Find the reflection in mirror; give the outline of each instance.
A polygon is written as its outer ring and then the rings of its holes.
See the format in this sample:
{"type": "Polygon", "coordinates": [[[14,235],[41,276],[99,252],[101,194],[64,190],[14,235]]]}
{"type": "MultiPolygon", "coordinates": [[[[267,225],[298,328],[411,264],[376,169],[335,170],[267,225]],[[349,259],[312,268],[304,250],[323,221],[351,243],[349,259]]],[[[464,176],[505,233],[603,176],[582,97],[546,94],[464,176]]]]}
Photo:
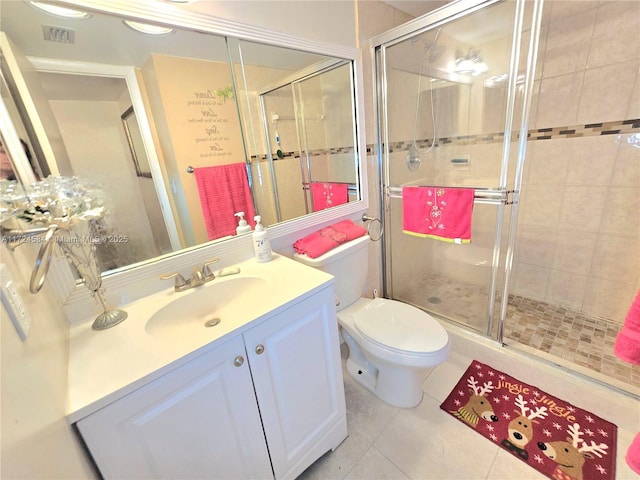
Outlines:
{"type": "MultiPolygon", "coordinates": [[[[243,210],[252,225],[252,210],[271,225],[349,201],[361,199],[354,108],[353,71],[351,61],[176,28],[171,35],[152,37],[126,28],[121,18],[95,12],[85,20],[55,19],[57,28],[74,30],[75,44],[43,40],[42,31],[55,20],[20,1],[3,3],[2,29],[12,41],[15,55],[24,57],[20,70],[37,79],[43,93],[32,100],[51,109],[56,128],[44,126],[45,138],[24,132],[29,141],[43,151],[57,151],[52,146],[61,139],[66,154],[39,157],[41,171],[86,178],[102,185],[109,214],[104,241],[97,246],[102,270],[108,273],[172,252],[235,235],[236,211],[243,210]],[[222,186],[236,185],[230,195],[211,197],[208,192],[222,186]],[[279,90],[286,91],[286,105],[270,105],[279,90]],[[322,189],[315,200],[312,188],[317,183],[322,189]],[[113,243],[109,238],[127,238],[126,242],[113,243]]],[[[32,88],[19,90],[20,97],[34,93],[32,88]]]]}
{"type": "Polygon", "coordinates": [[[350,63],[341,62],[326,68],[319,64],[319,71],[289,84],[261,94],[263,117],[268,145],[267,158],[274,163],[275,190],[277,198],[282,199],[286,194],[299,196],[288,201],[277,201],[275,205],[280,207],[278,220],[287,219],[339,205],[358,198],[357,183],[357,167],[355,153],[355,132],[352,125],[342,123],[340,119],[353,110],[352,75],[350,63]],[[300,178],[296,180],[294,175],[287,174],[288,170],[297,171],[300,178]],[[286,161],[293,159],[293,166],[285,167],[286,161]],[[295,206],[298,210],[284,210],[288,205],[295,206]],[[293,151],[286,147],[288,143],[292,143],[293,151]]]}
{"type": "Polygon", "coordinates": [[[340,59],[300,52],[293,56],[291,50],[240,40],[238,50],[243,56],[236,62],[232,57],[237,76],[242,76],[239,91],[239,105],[244,124],[254,126],[246,146],[250,156],[252,187],[257,207],[268,224],[289,220],[316,211],[359,199],[357,154],[355,137],[353,73],[351,63],[340,59]],[[287,58],[290,64],[274,70],[273,64],[264,64],[264,58],[287,58]]]}
{"type": "MultiPolygon", "coordinates": [[[[18,138],[21,147],[10,153],[10,148],[6,141],[2,138],[2,174],[1,179],[20,180],[22,184],[43,178],[43,172],[35,157],[34,149],[30,142],[26,127],[20,114],[20,109],[16,103],[16,95],[11,92],[9,84],[5,79],[10,73],[7,68],[7,62],[0,47],[0,72],[1,114],[3,130],[7,136],[10,132],[5,130],[12,128],[18,138]],[[21,162],[13,162],[13,158],[18,158],[23,155],[26,157],[25,169],[18,168],[21,162]]],[[[0,131],[0,140],[2,136],[0,131]]]]}
{"type": "Polygon", "coordinates": [[[121,116],[123,126],[129,145],[137,176],[150,178],[152,177],[148,159],[145,152],[143,139],[133,107],[129,107],[121,116]]]}
{"type": "Polygon", "coordinates": [[[0,139],[0,180],[9,181],[16,181],[17,177],[10,158],[8,154],[5,149],[4,140],[0,139]]]}
{"type": "MultiPolygon", "coordinates": [[[[21,136],[27,137],[20,117],[12,97],[9,93],[4,73],[0,75],[0,126],[3,126],[0,130],[0,226],[19,215],[22,207],[27,199],[23,185],[37,178],[39,171],[33,168],[35,163],[29,145],[21,136]]],[[[0,55],[0,62],[5,63],[0,55]]]]}

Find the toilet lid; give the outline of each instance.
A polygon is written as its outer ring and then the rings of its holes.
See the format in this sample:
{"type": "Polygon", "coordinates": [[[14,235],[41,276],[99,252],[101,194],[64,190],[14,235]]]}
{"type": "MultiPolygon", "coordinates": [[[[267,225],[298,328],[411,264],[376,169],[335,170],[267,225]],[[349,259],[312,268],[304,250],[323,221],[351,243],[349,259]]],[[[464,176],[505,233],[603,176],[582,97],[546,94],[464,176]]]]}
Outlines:
{"type": "Polygon", "coordinates": [[[355,326],[361,334],[386,347],[409,352],[420,353],[433,353],[446,347],[448,343],[448,335],[445,329],[431,316],[415,307],[401,302],[384,299],[374,299],[355,315],[354,322],[355,326]]]}

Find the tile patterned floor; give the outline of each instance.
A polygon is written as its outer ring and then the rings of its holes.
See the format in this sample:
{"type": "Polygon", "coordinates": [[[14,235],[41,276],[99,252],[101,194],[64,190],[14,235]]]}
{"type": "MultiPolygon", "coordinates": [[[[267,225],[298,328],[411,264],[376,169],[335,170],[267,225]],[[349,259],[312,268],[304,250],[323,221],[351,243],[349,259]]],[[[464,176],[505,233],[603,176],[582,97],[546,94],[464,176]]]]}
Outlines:
{"type": "MultiPolygon", "coordinates": [[[[640,386],[640,367],[631,365],[618,359],[613,353],[613,345],[620,326],[607,319],[590,317],[573,310],[517,296],[510,296],[508,304],[505,331],[505,342],[515,342],[536,349],[632,386],[640,386]]],[[[486,334],[487,302],[488,292],[485,288],[440,276],[431,276],[393,290],[395,298],[425,309],[453,322],[461,324],[482,334],[486,334]]],[[[500,306],[496,301],[494,309],[499,313],[500,306]]]]}
{"type": "Polygon", "coordinates": [[[640,427],[640,411],[637,407],[638,400],[526,356],[453,326],[447,325],[452,345],[452,352],[448,360],[432,370],[423,383],[424,398],[420,405],[411,409],[401,409],[385,404],[351,378],[345,368],[346,349],[343,344],[343,367],[349,436],[335,451],[327,453],[305,471],[298,480],[328,480],[332,479],[365,480],[406,480],[449,479],[456,480],[541,479],[545,477],[499,447],[441,411],[439,407],[473,359],[492,366],[578,406],[618,425],[618,445],[616,473],[616,480],[638,479],[623,460],[627,449],[640,427]]]}
{"type": "Polygon", "coordinates": [[[505,331],[506,338],[542,351],[634,386],[640,386],[640,366],[634,366],[619,359],[613,353],[613,346],[620,326],[607,319],[590,317],[576,311],[517,296],[510,296],[508,306],[507,323],[505,331]]]}

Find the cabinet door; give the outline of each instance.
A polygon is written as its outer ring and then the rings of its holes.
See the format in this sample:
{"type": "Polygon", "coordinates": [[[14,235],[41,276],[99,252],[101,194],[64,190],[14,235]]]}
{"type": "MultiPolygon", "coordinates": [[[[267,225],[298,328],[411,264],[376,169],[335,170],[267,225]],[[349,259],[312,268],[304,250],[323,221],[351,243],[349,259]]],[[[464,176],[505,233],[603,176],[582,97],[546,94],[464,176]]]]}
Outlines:
{"type": "Polygon", "coordinates": [[[238,337],[221,345],[82,420],[77,425],[104,478],[223,479],[256,479],[273,478],[247,361],[238,366],[234,365],[234,359],[246,356],[242,338],[238,337]]]}
{"type": "Polygon", "coordinates": [[[329,288],[295,305],[269,320],[245,332],[245,342],[274,472],[277,479],[294,478],[324,453],[336,447],[347,436],[344,392],[336,315],[333,300],[333,289],[329,288]]]}

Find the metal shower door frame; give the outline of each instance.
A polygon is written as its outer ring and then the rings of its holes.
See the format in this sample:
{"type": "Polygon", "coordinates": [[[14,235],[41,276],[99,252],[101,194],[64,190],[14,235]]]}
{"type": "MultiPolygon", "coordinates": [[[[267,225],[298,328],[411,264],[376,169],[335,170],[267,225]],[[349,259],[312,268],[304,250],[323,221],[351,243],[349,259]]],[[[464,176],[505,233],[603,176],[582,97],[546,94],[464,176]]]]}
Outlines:
{"type": "Polygon", "coordinates": [[[508,173],[513,129],[518,71],[524,19],[525,0],[462,0],[445,6],[371,39],[370,44],[373,55],[374,101],[377,123],[377,152],[382,198],[380,215],[384,218],[384,229],[382,257],[382,274],[384,291],[389,296],[393,296],[393,284],[391,276],[390,215],[390,198],[400,196],[401,187],[391,185],[389,162],[390,155],[387,111],[386,48],[428,31],[443,27],[449,23],[493,5],[510,1],[516,2],[510,58],[501,170],[498,189],[483,189],[476,192],[476,203],[497,204],[495,235],[491,267],[491,277],[488,298],[486,336],[492,337],[496,292],[501,290],[501,300],[496,341],[502,344],[506,318],[508,297],[515,239],[522,171],[526,154],[526,142],[541,19],[543,0],[534,0],[534,4],[526,68],[522,110],[514,186],[508,190],[508,173]],[[503,223],[506,205],[512,205],[504,265],[500,265],[503,223]],[[500,268],[504,269],[503,282],[498,286],[498,276],[500,268]]]}
{"type": "MultiPolygon", "coordinates": [[[[298,150],[302,187],[304,194],[305,209],[306,213],[310,213],[310,201],[307,187],[313,180],[312,171],[307,140],[306,123],[304,111],[304,103],[301,97],[300,88],[305,81],[332,70],[350,64],[351,91],[355,92],[353,82],[353,66],[349,61],[342,59],[329,59],[309,66],[300,71],[287,76],[275,83],[269,85],[258,91],[259,104],[262,117],[262,126],[265,136],[267,148],[266,157],[269,165],[276,210],[277,222],[282,221],[278,192],[271,139],[268,122],[269,117],[265,104],[265,96],[274,91],[284,87],[291,87],[294,110],[294,116],[298,145],[298,150]]],[[[357,145],[356,133],[354,127],[353,138],[353,144],[357,145]]]]}

